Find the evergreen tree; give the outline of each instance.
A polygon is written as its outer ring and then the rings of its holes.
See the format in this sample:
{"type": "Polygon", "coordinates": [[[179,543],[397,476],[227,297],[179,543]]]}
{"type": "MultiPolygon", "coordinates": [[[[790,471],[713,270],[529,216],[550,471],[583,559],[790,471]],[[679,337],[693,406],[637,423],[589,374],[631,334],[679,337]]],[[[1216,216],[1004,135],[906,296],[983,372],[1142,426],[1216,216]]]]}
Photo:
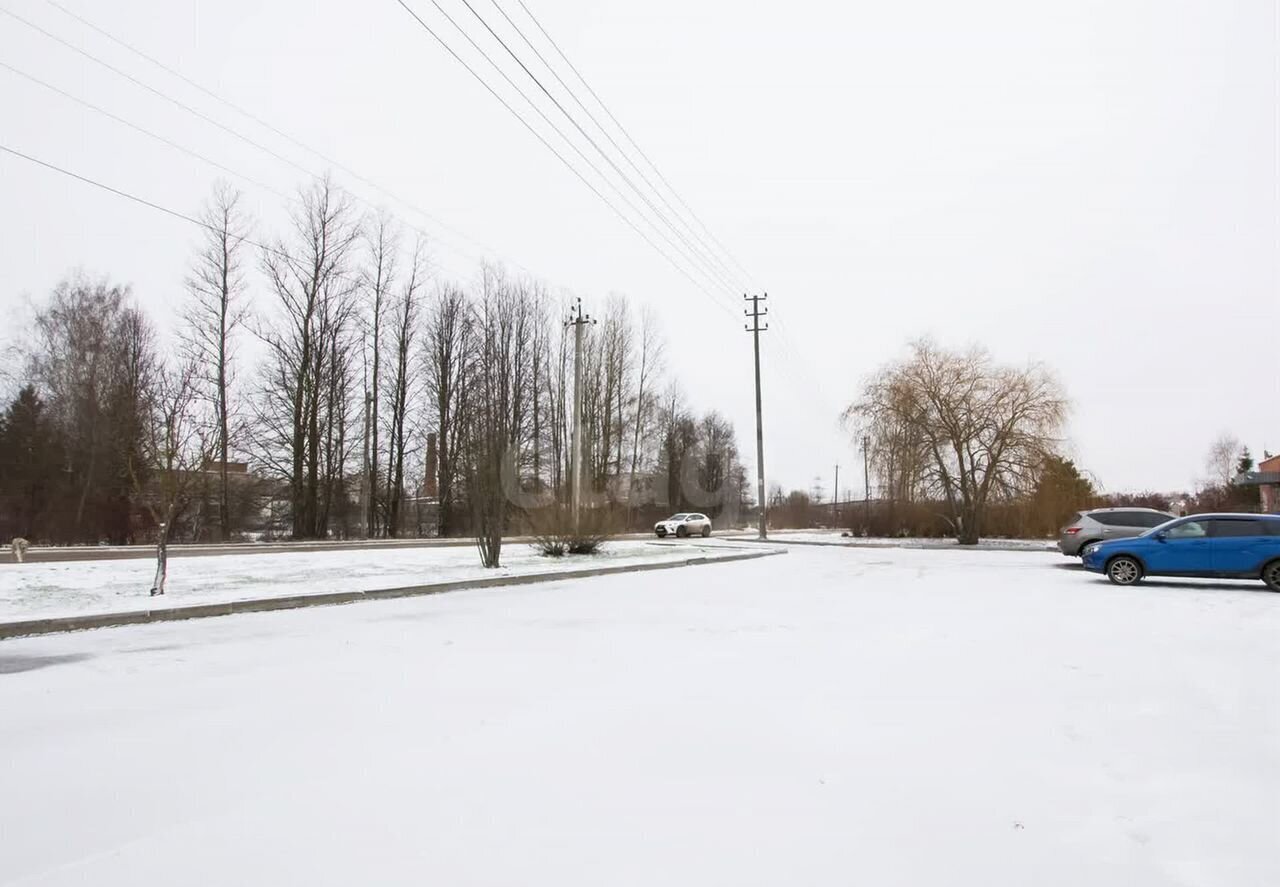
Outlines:
{"type": "Polygon", "coordinates": [[[1034,518],[1039,532],[1049,534],[1065,523],[1075,511],[1091,507],[1098,496],[1092,483],[1082,475],[1072,460],[1049,454],[1045,459],[1033,494],[1034,518]]]}
{"type": "Polygon", "coordinates": [[[1238,475],[1250,472],[1254,469],[1255,463],[1248,447],[1246,446],[1241,451],[1236,467],[1238,475]]]}
{"type": "Polygon", "coordinates": [[[58,479],[58,448],[53,426],[46,414],[45,406],[32,385],[22,389],[0,419],[0,497],[7,505],[4,512],[11,522],[2,534],[30,538],[41,535],[41,521],[45,516],[58,479]]]}

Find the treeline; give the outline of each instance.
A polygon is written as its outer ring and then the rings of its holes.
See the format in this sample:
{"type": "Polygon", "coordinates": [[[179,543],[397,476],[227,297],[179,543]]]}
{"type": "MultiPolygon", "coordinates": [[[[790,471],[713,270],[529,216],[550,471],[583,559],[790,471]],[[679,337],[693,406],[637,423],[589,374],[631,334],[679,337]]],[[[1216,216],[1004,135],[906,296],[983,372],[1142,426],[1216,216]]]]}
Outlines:
{"type": "MultiPolygon", "coordinates": [[[[60,283],[38,311],[24,353],[16,359],[17,392],[0,420],[0,534],[45,542],[124,543],[155,539],[229,540],[251,535],[295,538],[472,534],[482,541],[522,527],[529,511],[568,499],[575,345],[565,322],[570,304],[537,281],[485,264],[470,282],[442,281],[430,271],[426,243],[410,239],[388,215],[362,216],[341,189],[320,181],[299,193],[288,230],[274,239],[254,231],[235,190],[219,185],[200,218],[206,231],[191,264],[174,340],[162,345],[155,326],[124,285],[77,276],[60,283]]],[[[654,316],[613,295],[585,334],[582,404],[584,492],[590,506],[610,509],[619,525],[650,521],[661,510],[690,508],[728,516],[748,504],[749,490],[731,424],[716,412],[695,415],[665,363],[662,335],[654,316]]]]}
{"type": "MultiPolygon", "coordinates": [[[[1256,464],[1248,447],[1226,434],[1213,442],[1205,462],[1205,476],[1192,491],[1101,492],[1072,460],[1056,453],[1046,443],[1039,456],[1017,475],[1017,481],[998,485],[996,493],[984,502],[981,518],[983,536],[1005,538],[1052,538],[1082,510],[1106,507],[1148,507],[1174,515],[1221,512],[1254,512],[1262,510],[1257,487],[1235,481],[1253,470],[1256,464]]],[[[872,477],[870,500],[824,501],[820,491],[771,489],[769,496],[770,525],[779,528],[838,528],[859,536],[888,537],[944,537],[957,535],[952,506],[928,484],[909,481],[910,451],[895,447],[892,435],[885,446],[869,448],[872,477]]]]}
{"type": "MultiPolygon", "coordinates": [[[[927,487],[881,483],[882,477],[875,474],[876,464],[872,462],[872,498],[868,500],[825,502],[808,491],[784,491],[776,486],[770,493],[770,524],[782,528],[838,527],[857,536],[942,538],[957,536],[952,507],[944,498],[936,498],[927,487]]],[[[1024,475],[1025,485],[1005,486],[984,501],[980,517],[983,537],[1022,538],[1041,538],[1054,535],[1078,510],[1107,504],[1107,497],[1098,494],[1092,482],[1083,476],[1073,461],[1047,451],[1024,475]]]]}

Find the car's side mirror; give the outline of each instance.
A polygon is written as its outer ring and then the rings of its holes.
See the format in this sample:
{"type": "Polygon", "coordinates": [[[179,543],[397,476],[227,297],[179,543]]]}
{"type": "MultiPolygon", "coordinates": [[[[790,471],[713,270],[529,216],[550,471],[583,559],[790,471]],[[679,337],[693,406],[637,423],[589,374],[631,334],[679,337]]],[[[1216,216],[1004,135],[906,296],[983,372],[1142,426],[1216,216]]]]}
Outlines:
{"type": "Polygon", "coordinates": [[[1162,543],[1166,542],[1168,537],[1167,531],[1160,531],[1155,534],[1155,539],[1162,543]]]}

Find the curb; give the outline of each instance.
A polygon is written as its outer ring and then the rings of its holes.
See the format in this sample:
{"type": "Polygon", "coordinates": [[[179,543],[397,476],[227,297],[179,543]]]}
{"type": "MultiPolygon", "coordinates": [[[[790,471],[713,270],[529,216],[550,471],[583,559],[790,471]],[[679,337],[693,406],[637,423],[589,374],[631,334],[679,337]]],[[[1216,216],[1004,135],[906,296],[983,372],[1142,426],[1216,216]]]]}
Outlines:
{"type": "Polygon", "coordinates": [[[713,557],[700,556],[666,562],[613,566],[532,574],[461,580],[384,589],[288,596],[115,613],[50,618],[0,623],[0,640],[92,629],[216,617],[238,614],[345,604],[371,600],[383,600],[430,595],[466,590],[533,584],[627,573],[652,571],[757,559],[787,553],[784,549],[713,557]]]}

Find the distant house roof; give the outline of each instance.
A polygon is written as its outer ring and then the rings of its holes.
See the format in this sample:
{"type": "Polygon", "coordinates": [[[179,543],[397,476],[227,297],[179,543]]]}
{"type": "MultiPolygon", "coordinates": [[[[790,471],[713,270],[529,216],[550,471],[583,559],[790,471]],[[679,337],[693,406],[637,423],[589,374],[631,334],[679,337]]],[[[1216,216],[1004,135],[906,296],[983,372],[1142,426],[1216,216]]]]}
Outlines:
{"type": "Polygon", "coordinates": [[[1276,484],[1280,486],[1280,471],[1256,471],[1239,474],[1232,483],[1239,486],[1255,486],[1276,484]]]}

